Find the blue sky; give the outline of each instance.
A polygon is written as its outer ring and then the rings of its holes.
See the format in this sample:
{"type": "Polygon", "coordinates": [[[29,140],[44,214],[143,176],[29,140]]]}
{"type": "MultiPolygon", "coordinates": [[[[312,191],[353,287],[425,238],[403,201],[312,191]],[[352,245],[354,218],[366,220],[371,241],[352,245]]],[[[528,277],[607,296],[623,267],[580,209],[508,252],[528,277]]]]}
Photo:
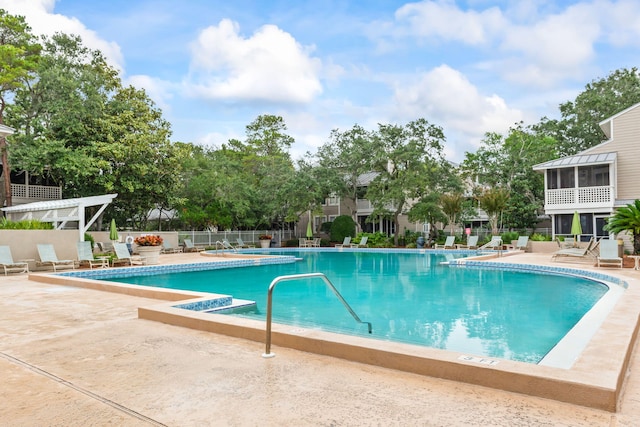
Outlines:
{"type": "Polygon", "coordinates": [[[558,118],[558,104],[572,100],[593,80],[603,78],[616,69],[638,66],[640,55],[640,3],[636,0],[554,1],[535,0],[401,1],[301,1],[111,0],[0,0],[0,8],[25,17],[35,34],[52,34],[58,31],[80,35],[86,46],[101,50],[126,83],[146,90],[172,125],[172,140],[218,146],[231,138],[244,139],[246,126],[261,114],[281,115],[296,142],[291,152],[295,159],[325,143],[332,129],[346,130],[357,124],[372,130],[380,123],[404,124],[421,117],[444,128],[448,160],[461,161],[466,151],[475,151],[486,131],[504,133],[516,123],[534,124],[544,116],[558,118]]]}

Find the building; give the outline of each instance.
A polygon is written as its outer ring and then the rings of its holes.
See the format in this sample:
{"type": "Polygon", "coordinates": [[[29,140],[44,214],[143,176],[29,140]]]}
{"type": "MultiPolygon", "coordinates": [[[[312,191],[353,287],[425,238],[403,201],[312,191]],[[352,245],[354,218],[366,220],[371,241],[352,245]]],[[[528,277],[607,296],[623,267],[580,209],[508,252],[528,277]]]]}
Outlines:
{"type": "Polygon", "coordinates": [[[574,211],[579,213],[583,233],[582,240],[587,240],[592,236],[598,238],[609,235],[604,229],[607,219],[617,208],[624,207],[640,197],[640,102],[599,123],[607,139],[603,142],[575,155],[549,161],[534,166],[534,170],[544,173],[545,191],[544,212],[551,217],[553,235],[570,236],[574,211]]]}

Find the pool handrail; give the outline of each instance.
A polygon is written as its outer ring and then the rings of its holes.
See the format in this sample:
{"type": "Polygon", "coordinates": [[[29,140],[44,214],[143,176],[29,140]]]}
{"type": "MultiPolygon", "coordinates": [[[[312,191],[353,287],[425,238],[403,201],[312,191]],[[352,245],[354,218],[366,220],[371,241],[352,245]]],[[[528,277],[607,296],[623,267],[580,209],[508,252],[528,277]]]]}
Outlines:
{"type": "Polygon", "coordinates": [[[322,273],[306,273],[302,274],[287,275],[276,277],[271,283],[268,290],[267,304],[266,325],[265,352],[261,357],[268,358],[275,357],[275,353],[271,353],[271,334],[272,312],[272,297],[274,288],[279,282],[295,280],[307,278],[321,278],[327,286],[329,286],[336,296],[343,304],[355,320],[359,323],[368,325],[368,333],[372,334],[372,326],[371,322],[362,321],[327,277],[322,273]]]}

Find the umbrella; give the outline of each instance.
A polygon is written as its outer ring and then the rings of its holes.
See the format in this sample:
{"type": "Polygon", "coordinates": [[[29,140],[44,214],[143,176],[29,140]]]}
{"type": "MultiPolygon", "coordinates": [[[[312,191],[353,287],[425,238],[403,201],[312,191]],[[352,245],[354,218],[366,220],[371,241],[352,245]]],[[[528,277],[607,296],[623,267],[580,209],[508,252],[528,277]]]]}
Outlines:
{"type": "Polygon", "coordinates": [[[111,221],[110,228],[110,232],[109,236],[110,240],[115,241],[119,240],[118,232],[117,231],[115,219],[112,219],[111,221]]]}
{"type": "Polygon", "coordinates": [[[306,235],[309,239],[313,237],[313,234],[311,222],[309,219],[308,223],[306,235]]]}
{"type": "Polygon", "coordinates": [[[576,210],[574,213],[571,229],[571,234],[575,237],[577,242],[577,236],[581,235],[582,233],[582,229],[580,220],[580,216],[576,210]]]}

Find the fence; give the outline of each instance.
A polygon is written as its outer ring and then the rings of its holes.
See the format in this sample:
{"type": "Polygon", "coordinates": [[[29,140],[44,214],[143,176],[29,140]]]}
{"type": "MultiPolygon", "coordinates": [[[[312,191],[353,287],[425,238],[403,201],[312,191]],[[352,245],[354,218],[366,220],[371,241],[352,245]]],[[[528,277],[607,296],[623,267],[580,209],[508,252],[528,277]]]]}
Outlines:
{"type": "Polygon", "coordinates": [[[260,235],[266,234],[272,236],[272,240],[277,245],[284,241],[295,238],[294,231],[290,230],[259,230],[255,231],[248,230],[220,231],[216,232],[204,231],[177,231],[180,243],[186,238],[191,239],[194,244],[200,246],[214,246],[216,242],[225,239],[229,240],[230,243],[235,244],[237,237],[241,238],[246,243],[257,243],[260,235]]]}

